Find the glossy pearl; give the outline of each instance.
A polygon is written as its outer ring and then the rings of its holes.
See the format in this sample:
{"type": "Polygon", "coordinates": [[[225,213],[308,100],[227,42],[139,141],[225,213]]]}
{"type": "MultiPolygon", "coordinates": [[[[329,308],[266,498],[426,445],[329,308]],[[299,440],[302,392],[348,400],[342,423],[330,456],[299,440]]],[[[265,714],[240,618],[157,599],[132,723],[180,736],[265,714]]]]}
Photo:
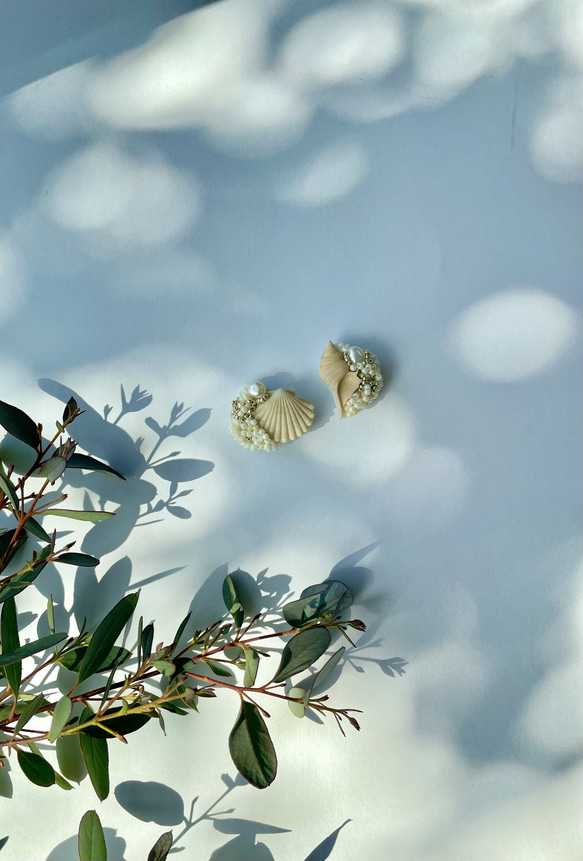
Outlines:
{"type": "Polygon", "coordinates": [[[349,358],[352,363],[356,364],[362,361],[364,357],[364,351],[360,348],[355,346],[351,346],[347,352],[349,358]]]}
{"type": "Polygon", "coordinates": [[[264,385],[260,382],[253,382],[247,387],[247,391],[250,396],[255,398],[261,396],[265,393],[266,389],[264,385]]]}

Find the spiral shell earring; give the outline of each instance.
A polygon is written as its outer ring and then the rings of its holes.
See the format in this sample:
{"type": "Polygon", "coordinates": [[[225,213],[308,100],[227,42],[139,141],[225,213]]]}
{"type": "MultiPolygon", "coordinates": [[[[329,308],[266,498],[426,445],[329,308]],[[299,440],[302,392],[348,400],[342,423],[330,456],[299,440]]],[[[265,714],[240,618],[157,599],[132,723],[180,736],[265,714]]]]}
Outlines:
{"type": "Polygon", "coordinates": [[[321,358],[319,376],[332,390],[340,418],[352,416],[366,408],[379,394],[383,384],[383,380],[377,356],[359,347],[340,343],[336,345],[330,341],[321,358]]]}
{"type": "Polygon", "coordinates": [[[293,389],[279,389],[268,391],[262,382],[254,382],[243,387],[232,404],[230,423],[230,431],[240,444],[251,450],[274,451],[283,443],[294,440],[305,433],[311,425],[314,417],[314,408],[312,402],[298,397],[293,389]]]}

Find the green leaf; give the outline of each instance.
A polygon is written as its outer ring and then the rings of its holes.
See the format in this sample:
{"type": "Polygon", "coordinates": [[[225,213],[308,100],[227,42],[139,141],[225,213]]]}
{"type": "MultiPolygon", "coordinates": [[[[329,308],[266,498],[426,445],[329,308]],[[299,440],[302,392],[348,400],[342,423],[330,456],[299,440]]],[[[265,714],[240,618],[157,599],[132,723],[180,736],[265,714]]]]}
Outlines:
{"type": "Polygon", "coordinates": [[[219,663],[209,660],[205,660],[205,662],[214,673],[222,677],[227,677],[232,678],[233,674],[228,669],[224,667],[219,663]]]}
{"type": "Polygon", "coordinates": [[[53,455],[41,464],[39,468],[34,473],[34,477],[43,477],[49,479],[52,485],[60,477],[66,468],[67,462],[66,458],[59,455],[53,455]]]}
{"type": "MultiPolygon", "coordinates": [[[[2,651],[3,655],[19,649],[20,645],[17,616],[14,598],[13,597],[4,602],[0,623],[2,651]]],[[[15,698],[17,699],[21,681],[22,668],[21,659],[4,667],[4,673],[15,698]]]]}
{"type": "Polygon", "coordinates": [[[154,661],[153,666],[160,672],[164,675],[170,677],[175,673],[176,669],[175,665],[171,661],[161,660],[159,661],[154,661]]]}
{"type": "Polygon", "coordinates": [[[260,789],[269,786],[275,778],[277,770],[277,759],[274,747],[263,719],[257,707],[249,702],[242,702],[238,717],[229,737],[229,748],[232,759],[239,773],[250,783],[260,789]]]}
{"type": "Polygon", "coordinates": [[[22,646],[7,653],[0,654],[0,667],[5,667],[30,656],[44,651],[60,642],[67,637],[67,633],[58,633],[49,635],[31,643],[22,646]]]}
{"type": "Polygon", "coordinates": [[[86,653],[79,668],[79,682],[83,681],[98,671],[103,664],[118,637],[133,613],[138,599],[138,593],[133,593],[122,598],[101,622],[92,636],[86,653]]]}
{"type": "MultiPolygon", "coordinates": [[[[82,646],[72,649],[59,657],[58,662],[67,669],[73,672],[77,672],[87,651],[88,646],[82,646]]],[[[112,669],[115,664],[121,665],[131,656],[131,652],[123,647],[113,647],[105,658],[103,664],[94,672],[97,673],[105,672],[112,669]]]]}
{"type": "MultiPolygon", "coordinates": [[[[131,711],[124,715],[106,720],[101,719],[104,727],[110,727],[114,732],[125,736],[139,730],[150,720],[153,715],[141,713],[132,714],[131,711]]],[[[93,738],[102,739],[108,739],[113,737],[111,733],[99,726],[92,725],[82,730],[83,733],[93,738]]],[[[119,708],[113,708],[105,712],[105,716],[119,711],[119,708]]]]}
{"type": "Polygon", "coordinates": [[[25,776],[33,783],[39,786],[52,786],[55,782],[55,772],[51,765],[41,756],[35,753],[18,750],[17,755],[18,762],[25,776]]]}
{"type": "MultiPolygon", "coordinates": [[[[16,528],[11,530],[8,530],[0,534],[0,560],[3,558],[16,532],[16,528]]],[[[21,532],[12,547],[10,553],[5,561],[6,566],[9,563],[15,554],[23,545],[27,539],[27,535],[21,532]]]]}
{"type": "MultiPolygon", "coordinates": [[[[79,735],[79,742],[83,759],[92,784],[99,799],[103,800],[109,796],[109,758],[107,742],[105,738],[98,738],[87,735],[84,730],[79,735]]],[[[80,722],[82,723],[92,717],[91,709],[86,708],[81,715],[80,722]]]]}
{"type": "Polygon", "coordinates": [[[51,724],[48,735],[49,742],[53,743],[59,736],[65,726],[71,715],[72,707],[72,703],[69,697],[63,696],[56,704],[53,713],[51,724]]]}
{"type": "Polygon", "coordinates": [[[34,422],[28,415],[18,408],[4,402],[0,400],[0,424],[13,436],[35,449],[38,449],[41,438],[37,425],[34,422]]]}
{"type": "Polygon", "coordinates": [[[50,594],[47,603],[47,620],[50,632],[52,634],[56,633],[55,623],[54,616],[54,606],[53,601],[52,594],[50,594]]]}
{"type": "Polygon", "coordinates": [[[97,813],[93,810],[89,810],[83,816],[80,822],[78,836],[78,848],[80,861],[107,861],[107,851],[103,829],[97,813]]]}
{"type": "Polygon", "coordinates": [[[245,687],[251,687],[255,682],[259,664],[259,655],[255,650],[248,646],[244,648],[246,659],[245,667],[244,684],[245,687]]]}
{"type": "Polygon", "coordinates": [[[40,524],[34,518],[30,517],[25,523],[24,526],[27,531],[36,537],[48,543],[51,543],[51,538],[40,524]]]}
{"type": "Polygon", "coordinates": [[[76,416],[77,418],[78,411],[78,407],[75,400],[72,396],[67,403],[64,410],[63,414],[62,421],[63,426],[65,426],[73,421],[76,416]]]}
{"type": "Polygon", "coordinates": [[[308,700],[309,700],[310,692],[302,687],[294,687],[289,691],[288,696],[294,698],[301,698],[302,702],[288,701],[288,705],[293,715],[299,718],[304,717],[308,700]]]}
{"type": "Polygon", "coordinates": [[[14,734],[16,735],[28,722],[33,716],[44,709],[49,703],[42,694],[38,694],[26,706],[22,712],[14,728],[14,734]]]}
{"type": "Polygon", "coordinates": [[[273,681],[277,683],[285,681],[295,674],[311,666],[327,649],[331,640],[331,635],[326,627],[313,627],[300,632],[287,643],[283,651],[279,667],[273,681]]]}
{"type": "Polygon", "coordinates": [[[340,581],[330,580],[306,588],[301,594],[300,599],[289,603],[283,607],[283,614],[286,621],[292,628],[302,627],[310,622],[323,617],[331,617],[339,614],[353,604],[353,596],[349,589],[340,581]]]}
{"type": "Polygon", "coordinates": [[[101,511],[83,510],[54,509],[50,508],[40,512],[38,516],[55,516],[68,518],[82,521],[95,522],[99,522],[115,516],[114,512],[101,511]]]}
{"type": "Polygon", "coordinates": [[[107,464],[100,461],[88,455],[75,452],[72,454],[67,463],[67,468],[75,468],[96,471],[101,471],[115,476],[123,480],[126,480],[123,475],[107,464]]]}
{"type": "Polygon", "coordinates": [[[0,460],[0,489],[10,498],[14,510],[19,510],[19,503],[14,486],[8,476],[0,460]]]}
{"type": "Polygon", "coordinates": [[[167,832],[163,833],[153,846],[148,855],[147,861],[166,861],[169,852],[172,846],[173,838],[172,830],[167,832]]]}
{"type": "Polygon", "coordinates": [[[154,625],[150,622],[143,630],[141,636],[141,646],[143,653],[143,657],[145,661],[150,658],[154,633],[154,625]]]}
{"type": "Polygon", "coordinates": [[[238,595],[231,575],[228,573],[223,582],[222,592],[224,603],[234,619],[237,630],[240,630],[244,617],[244,610],[243,605],[238,595]]]}
{"type": "Polygon", "coordinates": [[[79,567],[95,567],[100,564],[100,560],[88,554],[72,552],[67,552],[58,556],[58,558],[54,561],[79,567]]]}
{"type": "Polygon", "coordinates": [[[181,637],[191,616],[191,612],[189,612],[180,624],[178,628],[174,638],[172,641],[176,648],[178,645],[181,637]]]}
{"type": "Polygon", "coordinates": [[[68,790],[72,790],[73,786],[66,780],[57,772],[55,770],[55,782],[61,789],[68,790]]]}
{"type": "MultiPolygon", "coordinates": [[[[0,591],[0,604],[20,593],[30,585],[38,576],[47,564],[47,561],[41,559],[40,554],[33,563],[27,563],[29,567],[20,574],[12,578],[0,591]]],[[[48,545],[46,549],[50,555],[51,549],[48,545]]]]}
{"type": "Polygon", "coordinates": [[[310,689],[311,692],[315,692],[323,687],[324,682],[335,668],[346,650],[345,647],[342,647],[334,653],[317,673],[312,677],[310,689]]]}

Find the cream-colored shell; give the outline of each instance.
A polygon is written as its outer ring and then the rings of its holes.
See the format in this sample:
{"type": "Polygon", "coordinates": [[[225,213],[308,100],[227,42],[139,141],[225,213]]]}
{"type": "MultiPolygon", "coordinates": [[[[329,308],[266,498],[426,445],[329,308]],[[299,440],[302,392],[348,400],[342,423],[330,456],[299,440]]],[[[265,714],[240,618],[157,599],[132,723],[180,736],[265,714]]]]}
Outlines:
{"type": "Polygon", "coordinates": [[[330,341],[321,358],[319,376],[332,390],[338,411],[341,418],[346,416],[345,407],[348,401],[360,386],[360,380],[356,373],[350,371],[341,351],[330,341]]]}
{"type": "Polygon", "coordinates": [[[255,410],[255,417],[258,423],[276,443],[284,443],[295,439],[305,433],[312,423],[314,416],[314,407],[310,401],[297,397],[294,389],[284,389],[280,388],[269,393],[269,398],[258,405],[255,410]]]}

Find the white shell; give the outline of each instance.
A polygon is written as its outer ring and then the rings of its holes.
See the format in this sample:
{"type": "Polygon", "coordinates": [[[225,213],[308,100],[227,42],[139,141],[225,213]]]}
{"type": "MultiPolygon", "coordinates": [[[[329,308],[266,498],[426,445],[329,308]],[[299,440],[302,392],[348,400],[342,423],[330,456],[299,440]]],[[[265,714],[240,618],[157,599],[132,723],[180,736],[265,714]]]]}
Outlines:
{"type": "Polygon", "coordinates": [[[314,407],[310,401],[297,397],[294,389],[284,389],[280,388],[269,393],[269,398],[258,405],[255,411],[255,417],[261,428],[266,431],[270,438],[279,444],[293,440],[305,433],[312,423],[314,416],[314,407]]]}
{"type": "Polygon", "coordinates": [[[348,401],[356,391],[360,384],[359,376],[350,371],[342,353],[330,340],[321,358],[319,376],[332,390],[338,411],[341,418],[346,416],[345,408],[348,401]]]}

